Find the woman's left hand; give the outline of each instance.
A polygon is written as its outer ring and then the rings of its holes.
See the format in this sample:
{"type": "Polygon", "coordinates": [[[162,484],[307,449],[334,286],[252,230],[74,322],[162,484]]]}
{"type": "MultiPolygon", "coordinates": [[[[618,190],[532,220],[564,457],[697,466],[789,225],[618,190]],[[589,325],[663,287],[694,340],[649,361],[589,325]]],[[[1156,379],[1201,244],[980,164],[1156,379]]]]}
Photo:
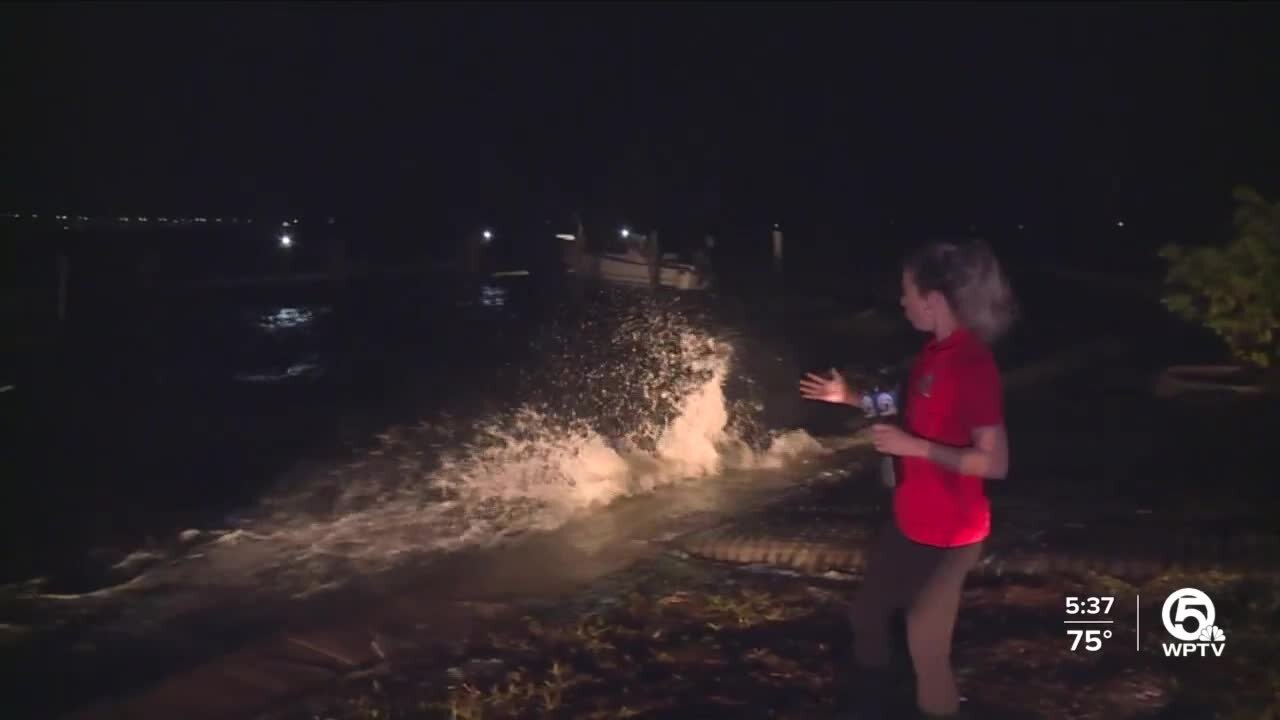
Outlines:
{"type": "Polygon", "coordinates": [[[910,434],[895,425],[887,424],[877,424],[871,427],[871,436],[875,449],[884,454],[907,457],[922,456],[926,449],[925,441],[921,438],[910,434]]]}

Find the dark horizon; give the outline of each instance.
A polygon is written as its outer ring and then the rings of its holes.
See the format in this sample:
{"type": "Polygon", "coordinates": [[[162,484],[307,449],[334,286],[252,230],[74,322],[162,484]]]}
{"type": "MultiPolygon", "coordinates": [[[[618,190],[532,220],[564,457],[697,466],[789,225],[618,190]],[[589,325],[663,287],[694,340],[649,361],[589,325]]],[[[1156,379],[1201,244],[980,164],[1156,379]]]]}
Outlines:
{"type": "Polygon", "coordinates": [[[822,234],[904,218],[948,228],[1001,225],[1103,227],[1123,217],[1158,234],[1182,230],[1196,236],[1229,220],[1232,186],[1249,183],[1272,195],[1280,162],[1280,98],[1280,55],[1268,34],[1276,11],[1249,6],[919,6],[676,8],[321,6],[27,6],[5,9],[9,185],[0,194],[0,209],[118,214],[335,215],[347,218],[433,218],[454,229],[583,211],[644,226],[688,229],[781,224],[822,234]]]}

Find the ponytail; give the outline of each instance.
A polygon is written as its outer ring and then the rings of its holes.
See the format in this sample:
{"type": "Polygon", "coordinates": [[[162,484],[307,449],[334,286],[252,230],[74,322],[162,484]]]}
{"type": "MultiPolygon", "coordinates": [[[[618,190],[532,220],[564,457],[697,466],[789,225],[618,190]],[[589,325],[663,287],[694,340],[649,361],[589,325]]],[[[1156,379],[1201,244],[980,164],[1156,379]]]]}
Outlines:
{"type": "Polygon", "coordinates": [[[994,342],[1004,335],[1017,318],[1018,307],[1011,288],[993,251],[984,240],[976,239],[963,242],[933,242],[912,253],[905,262],[905,267],[922,293],[937,291],[944,296],[960,323],[988,343],[994,342]]]}

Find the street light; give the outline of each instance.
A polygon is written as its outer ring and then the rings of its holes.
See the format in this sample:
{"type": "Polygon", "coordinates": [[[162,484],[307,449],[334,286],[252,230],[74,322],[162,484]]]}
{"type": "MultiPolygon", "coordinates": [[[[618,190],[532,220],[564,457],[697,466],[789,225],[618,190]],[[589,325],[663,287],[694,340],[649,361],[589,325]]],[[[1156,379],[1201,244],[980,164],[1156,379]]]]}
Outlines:
{"type": "Polygon", "coordinates": [[[630,235],[630,231],[628,227],[623,227],[620,232],[621,237],[624,239],[628,238],[630,235]]]}
{"type": "Polygon", "coordinates": [[[485,242],[490,242],[493,238],[493,233],[490,229],[485,229],[482,233],[482,237],[485,242]]]}
{"type": "Polygon", "coordinates": [[[293,242],[292,237],[288,234],[282,234],[279,239],[280,246],[285,249],[289,249],[293,246],[293,242]]]}

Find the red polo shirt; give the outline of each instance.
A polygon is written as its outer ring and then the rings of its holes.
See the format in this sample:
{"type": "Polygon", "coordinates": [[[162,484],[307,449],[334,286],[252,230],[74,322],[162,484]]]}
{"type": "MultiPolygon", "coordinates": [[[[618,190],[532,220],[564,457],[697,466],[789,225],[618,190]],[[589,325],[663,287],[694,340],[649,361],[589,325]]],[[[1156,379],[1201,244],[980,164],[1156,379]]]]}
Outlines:
{"type": "MultiPolygon", "coordinates": [[[[988,347],[967,329],[957,329],[944,339],[928,341],[912,368],[905,390],[905,427],[909,432],[937,443],[958,447],[971,446],[974,428],[1003,424],[1002,389],[997,365],[988,347]]],[[[986,539],[990,529],[990,505],[984,491],[984,478],[962,475],[925,458],[905,457],[899,459],[899,482],[895,490],[893,503],[896,522],[906,537],[918,543],[941,547],[962,546],[986,539]]]]}

